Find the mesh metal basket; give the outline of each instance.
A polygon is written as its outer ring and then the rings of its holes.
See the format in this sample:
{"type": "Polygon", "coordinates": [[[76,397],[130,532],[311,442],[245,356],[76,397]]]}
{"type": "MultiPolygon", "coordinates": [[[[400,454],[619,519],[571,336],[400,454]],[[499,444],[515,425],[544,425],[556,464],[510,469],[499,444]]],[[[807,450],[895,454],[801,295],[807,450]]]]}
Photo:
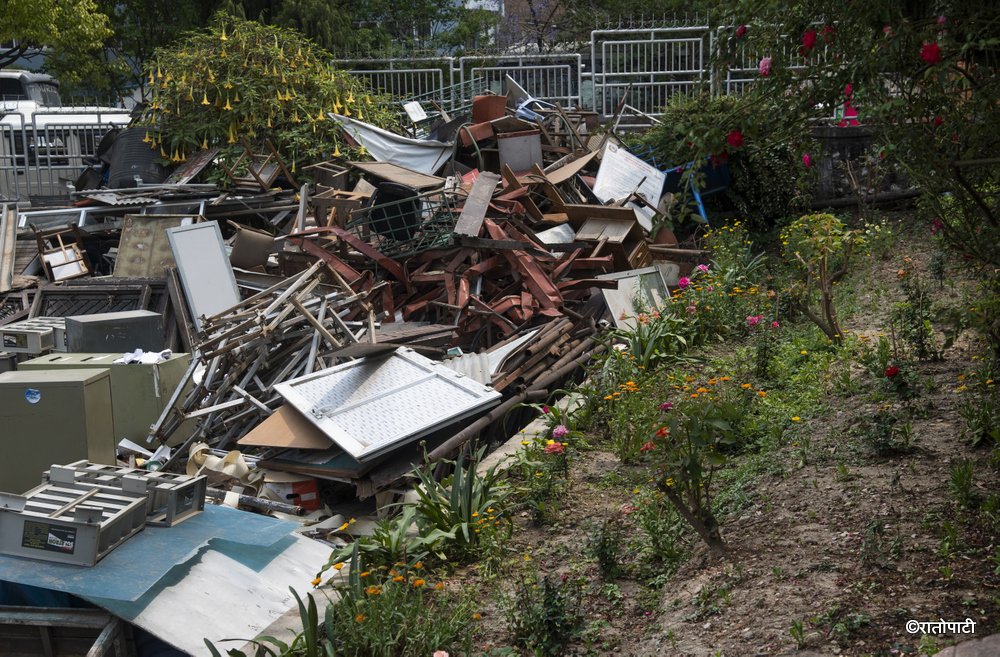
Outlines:
{"type": "Polygon", "coordinates": [[[393,257],[406,257],[431,249],[450,246],[458,216],[454,194],[438,191],[420,194],[402,186],[393,187],[384,182],[374,197],[372,205],[352,212],[346,228],[385,255],[393,257]]]}

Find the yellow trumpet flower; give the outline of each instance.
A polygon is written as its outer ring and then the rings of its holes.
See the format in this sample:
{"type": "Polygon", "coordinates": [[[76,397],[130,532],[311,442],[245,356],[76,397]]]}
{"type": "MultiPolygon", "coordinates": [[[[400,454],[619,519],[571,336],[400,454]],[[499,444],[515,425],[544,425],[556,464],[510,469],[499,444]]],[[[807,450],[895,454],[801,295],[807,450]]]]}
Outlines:
{"type": "Polygon", "coordinates": [[[232,109],[231,102],[230,104],[230,99],[227,94],[227,100],[225,106],[222,108],[227,111],[231,111],[232,109]]]}
{"type": "Polygon", "coordinates": [[[222,31],[220,38],[220,41],[227,41],[228,39],[227,35],[226,34],[225,26],[223,26],[222,31]]]}
{"type": "Polygon", "coordinates": [[[335,149],[333,153],[333,157],[341,157],[341,153],[339,149],[339,144],[335,144],[335,149]]]}
{"type": "Polygon", "coordinates": [[[203,105],[210,105],[210,102],[207,97],[207,90],[203,92],[203,99],[200,104],[203,105]]]}
{"type": "Polygon", "coordinates": [[[208,146],[207,137],[207,133],[203,138],[202,144],[201,145],[201,149],[206,150],[207,150],[208,146]]]}

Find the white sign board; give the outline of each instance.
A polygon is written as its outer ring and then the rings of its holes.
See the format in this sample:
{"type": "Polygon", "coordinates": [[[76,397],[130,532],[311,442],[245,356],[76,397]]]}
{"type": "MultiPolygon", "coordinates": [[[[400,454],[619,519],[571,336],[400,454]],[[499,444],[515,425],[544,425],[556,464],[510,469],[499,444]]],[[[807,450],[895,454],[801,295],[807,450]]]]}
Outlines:
{"type": "Polygon", "coordinates": [[[241,301],[234,274],[227,255],[218,223],[213,220],[193,225],[168,228],[167,233],[176,264],[178,273],[196,328],[200,331],[202,326],[201,317],[215,315],[234,306],[241,301]]]}
{"type": "Polygon", "coordinates": [[[603,153],[593,192],[602,201],[620,200],[637,191],[648,201],[650,207],[629,204],[635,209],[641,224],[647,231],[652,229],[651,220],[656,213],[655,209],[661,198],[666,179],[666,174],[631,154],[620,145],[608,142],[603,153]]]}

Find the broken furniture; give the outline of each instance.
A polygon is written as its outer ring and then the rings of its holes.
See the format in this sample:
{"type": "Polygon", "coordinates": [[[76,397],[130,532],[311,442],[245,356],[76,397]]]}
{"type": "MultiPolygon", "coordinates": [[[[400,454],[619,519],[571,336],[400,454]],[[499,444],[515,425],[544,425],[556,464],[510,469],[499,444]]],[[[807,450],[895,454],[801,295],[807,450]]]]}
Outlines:
{"type": "Polygon", "coordinates": [[[54,329],[51,323],[36,318],[8,324],[0,327],[0,349],[11,353],[30,354],[40,355],[53,349],[55,345],[54,329]]]}
{"type": "Polygon", "coordinates": [[[100,463],[114,463],[116,446],[113,421],[111,379],[107,369],[75,369],[71,370],[25,371],[0,373],[0,436],[0,481],[4,491],[20,493],[38,484],[43,473],[52,463],[84,459],[100,463]]]}
{"type": "Polygon", "coordinates": [[[145,494],[129,490],[123,481],[119,486],[71,482],[49,482],[36,486],[22,495],[0,493],[0,553],[82,566],[92,566],[145,526],[147,500],[145,494]]]}
{"type": "Polygon", "coordinates": [[[53,465],[43,476],[43,483],[61,484],[78,483],[101,486],[121,487],[132,492],[142,492],[147,498],[145,525],[157,527],[171,527],[203,511],[205,506],[207,483],[207,476],[193,476],[109,465],[97,464],[84,460],[62,465],[53,465]]]}
{"type": "Polygon", "coordinates": [[[270,140],[265,140],[263,146],[266,152],[262,153],[254,153],[251,144],[244,139],[241,142],[243,150],[238,159],[229,167],[223,161],[221,165],[229,178],[237,189],[247,189],[257,191],[266,191],[272,187],[280,175],[284,176],[294,188],[298,186],[283,160],[270,140]]]}
{"type": "Polygon", "coordinates": [[[89,275],[92,270],[83,242],[82,235],[77,227],[72,225],[48,229],[38,229],[31,225],[34,230],[40,258],[46,275],[50,281],[56,282],[89,275]]]}

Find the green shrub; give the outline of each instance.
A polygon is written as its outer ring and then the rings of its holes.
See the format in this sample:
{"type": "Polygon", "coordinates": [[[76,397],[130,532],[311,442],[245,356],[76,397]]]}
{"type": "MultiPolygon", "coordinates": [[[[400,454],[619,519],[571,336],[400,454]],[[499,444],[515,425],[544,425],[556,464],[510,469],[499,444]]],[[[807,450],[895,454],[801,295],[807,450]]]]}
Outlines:
{"type": "Polygon", "coordinates": [[[581,600],[581,587],[574,578],[568,576],[556,577],[532,572],[516,578],[513,591],[500,601],[510,630],[518,644],[540,657],[560,657],[566,654],[569,643],[577,637],[582,629],[583,619],[580,606],[581,600]]]}

